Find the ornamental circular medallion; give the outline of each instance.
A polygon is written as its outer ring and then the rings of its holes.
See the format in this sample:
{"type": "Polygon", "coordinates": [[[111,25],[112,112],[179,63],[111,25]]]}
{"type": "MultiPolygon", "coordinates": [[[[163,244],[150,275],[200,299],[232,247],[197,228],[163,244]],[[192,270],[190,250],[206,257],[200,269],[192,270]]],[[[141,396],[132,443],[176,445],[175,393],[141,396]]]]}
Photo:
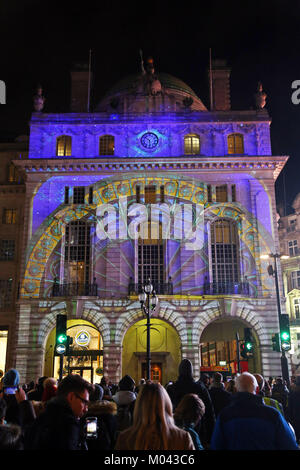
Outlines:
{"type": "Polygon", "coordinates": [[[150,150],[155,148],[158,144],[158,139],[157,135],[151,132],[146,132],[141,138],[141,143],[145,148],[150,150]]]}

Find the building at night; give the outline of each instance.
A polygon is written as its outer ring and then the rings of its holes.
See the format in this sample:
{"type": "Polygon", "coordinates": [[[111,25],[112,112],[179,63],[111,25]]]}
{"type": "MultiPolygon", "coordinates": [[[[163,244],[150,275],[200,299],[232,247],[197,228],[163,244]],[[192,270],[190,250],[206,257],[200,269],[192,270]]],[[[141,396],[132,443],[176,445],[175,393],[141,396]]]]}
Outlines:
{"type": "MultiPolygon", "coordinates": [[[[23,231],[18,263],[20,270],[14,284],[19,283],[15,313],[3,315],[3,331],[7,326],[7,366],[16,366],[25,382],[43,375],[58,376],[59,359],[55,354],[55,330],[57,313],[67,315],[67,333],[73,339],[72,354],[65,358],[64,371],[80,373],[89,380],[98,382],[103,374],[116,383],[126,372],[138,380],[145,375],[146,340],[146,323],[138,297],[142,285],[150,278],[160,300],[151,317],[152,378],[164,384],[176,378],[181,358],[189,358],[193,363],[195,377],[199,377],[201,370],[237,370],[237,336],[243,341],[245,328],[251,328],[255,346],[253,356],[243,363],[243,368],[269,376],[281,375],[280,354],[272,350],[271,334],[278,332],[278,318],[274,281],[267,273],[268,262],[260,258],[261,254],[277,252],[279,248],[274,184],[289,157],[272,154],[270,140],[270,117],[265,107],[265,94],[259,86],[253,109],[238,111],[230,108],[230,70],[224,62],[216,61],[212,64],[209,109],[191,88],[179,78],[156,71],[150,58],[135,74],[121,79],[103,97],[93,110],[89,111],[88,72],[80,69],[72,73],[71,109],[64,113],[52,114],[44,112],[41,92],[36,98],[36,111],[31,115],[28,157],[13,158],[14,167],[24,180],[24,190],[21,196],[23,231]]],[[[10,273],[2,268],[8,261],[1,261],[2,284],[10,273]]],[[[7,225],[2,225],[2,237],[8,238],[7,225]]]]}
{"type": "Polygon", "coordinates": [[[300,354],[300,194],[298,194],[292,204],[293,212],[288,215],[283,215],[279,218],[278,222],[280,246],[280,252],[289,255],[289,258],[281,261],[284,290],[286,302],[286,311],[289,315],[290,321],[290,327],[292,343],[292,348],[290,352],[291,368],[293,374],[299,374],[300,354]]]}

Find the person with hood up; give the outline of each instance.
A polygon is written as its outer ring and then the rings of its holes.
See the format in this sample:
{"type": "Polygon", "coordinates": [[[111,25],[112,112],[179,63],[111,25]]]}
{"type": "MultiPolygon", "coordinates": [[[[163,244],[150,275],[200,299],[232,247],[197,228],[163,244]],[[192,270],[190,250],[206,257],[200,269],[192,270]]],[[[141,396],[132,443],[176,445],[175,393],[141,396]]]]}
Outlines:
{"type": "Polygon", "coordinates": [[[136,399],[137,395],[134,391],[135,389],[135,381],[129,375],[125,375],[120,381],[118,386],[118,390],[115,395],[112,396],[113,400],[117,405],[117,434],[122,431],[128,428],[132,425],[133,419],[133,413],[136,399]]]}
{"type": "Polygon", "coordinates": [[[200,423],[200,429],[198,431],[202,443],[204,447],[208,447],[210,442],[215,423],[215,414],[209,392],[205,386],[201,381],[196,382],[193,377],[193,369],[191,361],[187,359],[183,359],[179,366],[179,373],[178,380],[172,384],[168,386],[167,390],[172,402],[174,411],[185,394],[191,393],[198,395],[205,405],[205,413],[200,423]]]}

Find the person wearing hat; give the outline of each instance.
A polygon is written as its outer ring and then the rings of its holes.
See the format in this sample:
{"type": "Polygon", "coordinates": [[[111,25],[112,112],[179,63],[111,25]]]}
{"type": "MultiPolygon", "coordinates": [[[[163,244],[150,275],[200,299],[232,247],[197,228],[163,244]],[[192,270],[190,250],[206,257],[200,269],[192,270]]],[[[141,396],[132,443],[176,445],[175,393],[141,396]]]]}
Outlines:
{"type": "Polygon", "coordinates": [[[112,396],[113,400],[117,405],[117,433],[118,433],[130,427],[133,421],[133,414],[136,398],[137,396],[135,392],[135,382],[131,376],[125,375],[120,381],[118,385],[118,390],[115,395],[112,396]]]}
{"type": "Polygon", "coordinates": [[[201,441],[205,447],[208,447],[210,442],[215,423],[215,414],[209,392],[205,386],[201,381],[196,382],[193,377],[193,369],[191,361],[187,359],[183,359],[179,366],[179,373],[178,380],[172,384],[168,386],[167,391],[171,399],[173,406],[173,410],[175,410],[184,395],[191,393],[198,395],[205,405],[205,413],[200,425],[199,433],[201,441]]]}

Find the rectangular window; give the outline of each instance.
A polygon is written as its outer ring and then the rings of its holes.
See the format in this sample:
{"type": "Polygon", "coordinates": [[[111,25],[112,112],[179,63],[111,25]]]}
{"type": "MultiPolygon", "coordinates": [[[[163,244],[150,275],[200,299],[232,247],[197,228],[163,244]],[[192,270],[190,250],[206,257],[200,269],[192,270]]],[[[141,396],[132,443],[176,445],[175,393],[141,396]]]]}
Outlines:
{"type": "Polygon", "coordinates": [[[300,286],[300,271],[292,271],[291,273],[291,277],[292,289],[298,289],[300,286]]]}
{"type": "Polygon", "coordinates": [[[15,251],[15,240],[1,240],[0,243],[0,260],[3,261],[13,260],[14,259],[15,251]]]}
{"type": "Polygon", "coordinates": [[[136,203],[140,203],[140,187],[138,184],[136,187],[136,203]]]}
{"type": "Polygon", "coordinates": [[[89,187],[89,204],[93,204],[93,187],[89,187]]]}
{"type": "Polygon", "coordinates": [[[163,258],[163,244],[139,244],[138,249],[138,283],[145,283],[150,278],[152,284],[156,293],[159,293],[164,281],[163,258]]]}
{"type": "Polygon", "coordinates": [[[145,186],[145,204],[155,204],[156,202],[156,186],[145,186]]]}
{"type": "Polygon", "coordinates": [[[17,212],[17,210],[15,209],[4,209],[3,214],[3,223],[6,224],[16,224],[17,212]]]}
{"type": "Polygon", "coordinates": [[[8,168],[8,179],[9,183],[17,183],[19,179],[18,176],[17,168],[12,164],[10,164],[8,168]]]}
{"type": "Polygon", "coordinates": [[[12,302],[12,279],[8,279],[10,280],[0,280],[0,310],[7,310],[11,308],[12,302]]]}
{"type": "Polygon", "coordinates": [[[65,191],[64,202],[65,204],[69,204],[69,187],[65,187],[65,191]]]}
{"type": "Polygon", "coordinates": [[[208,202],[212,202],[212,190],[211,185],[207,185],[207,200],[208,202]]]}
{"type": "Polygon", "coordinates": [[[297,240],[293,240],[288,242],[289,252],[289,256],[295,256],[299,254],[297,242],[297,240]]]}
{"type": "Polygon", "coordinates": [[[228,185],[222,185],[220,186],[216,186],[216,202],[226,202],[228,201],[227,186],[228,185]]]}
{"type": "Polygon", "coordinates": [[[164,186],[160,186],[160,202],[163,203],[165,202],[165,199],[164,186]]]}
{"type": "Polygon", "coordinates": [[[84,204],[85,200],[85,187],[74,187],[73,194],[73,204],[84,204]]]}
{"type": "Polygon", "coordinates": [[[232,202],[236,202],[236,185],[231,185],[232,201],[232,202]]]}

